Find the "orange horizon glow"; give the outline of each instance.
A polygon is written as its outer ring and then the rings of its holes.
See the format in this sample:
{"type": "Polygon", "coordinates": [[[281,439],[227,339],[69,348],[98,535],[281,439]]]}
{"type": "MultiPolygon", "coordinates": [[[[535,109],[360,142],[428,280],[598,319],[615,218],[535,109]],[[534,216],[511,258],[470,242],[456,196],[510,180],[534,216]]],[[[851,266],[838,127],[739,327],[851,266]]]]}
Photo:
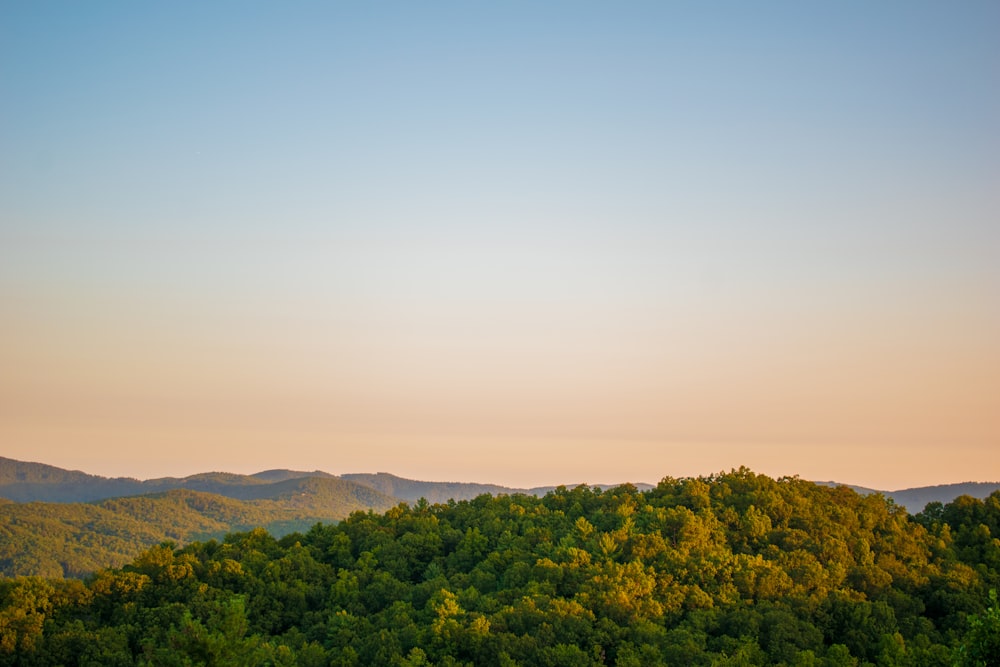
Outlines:
{"type": "Polygon", "coordinates": [[[887,489],[1000,477],[1000,111],[998,5],[794,5],[717,11],[692,3],[550,3],[530,8],[515,3],[373,9],[363,3],[241,8],[239,22],[225,5],[62,6],[57,13],[30,3],[1,5],[0,206],[0,455],[103,474],[154,477],[214,470],[321,469],[332,473],[385,471],[411,478],[530,485],[640,481],[714,473],[745,465],[756,471],[887,489]]]}

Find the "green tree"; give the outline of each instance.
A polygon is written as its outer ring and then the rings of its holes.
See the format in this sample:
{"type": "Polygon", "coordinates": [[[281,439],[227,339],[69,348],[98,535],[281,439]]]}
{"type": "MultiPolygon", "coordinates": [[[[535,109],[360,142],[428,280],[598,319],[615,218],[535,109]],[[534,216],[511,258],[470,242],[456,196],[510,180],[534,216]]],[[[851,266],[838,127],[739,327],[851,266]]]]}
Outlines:
{"type": "Polygon", "coordinates": [[[962,667],[995,667],[1000,665],[1000,606],[996,589],[991,589],[989,595],[990,605],[984,613],[970,618],[969,623],[969,629],[956,653],[956,662],[962,667]]]}

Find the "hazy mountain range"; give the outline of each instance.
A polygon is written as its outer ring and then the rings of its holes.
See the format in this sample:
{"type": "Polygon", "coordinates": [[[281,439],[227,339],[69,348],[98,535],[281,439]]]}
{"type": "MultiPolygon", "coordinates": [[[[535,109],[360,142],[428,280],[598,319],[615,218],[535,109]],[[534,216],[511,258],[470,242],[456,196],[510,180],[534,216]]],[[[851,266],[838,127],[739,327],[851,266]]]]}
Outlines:
{"type": "MultiPolygon", "coordinates": [[[[356,511],[383,511],[401,502],[413,503],[423,498],[432,503],[466,500],[484,494],[518,494],[541,495],[557,487],[514,488],[490,484],[415,481],[386,473],[333,475],[322,471],[269,470],[250,475],[214,472],[179,478],[167,477],[142,481],[131,478],[107,478],[39,463],[24,462],[0,457],[0,575],[81,576],[103,567],[122,565],[147,547],[167,540],[179,543],[222,537],[228,533],[263,526],[276,535],[306,530],[317,522],[337,521],[356,511]]],[[[967,483],[884,491],[851,486],[861,494],[878,492],[914,512],[931,502],[949,502],[962,494],[982,498],[1000,487],[1000,483],[967,483]]],[[[634,484],[640,490],[651,488],[650,484],[634,484]]]]}
{"type": "MultiPolygon", "coordinates": [[[[327,480],[311,483],[317,487],[342,490],[345,496],[357,498],[358,505],[349,509],[377,509],[380,504],[416,501],[423,498],[432,503],[471,499],[482,494],[517,494],[544,495],[556,485],[527,488],[506,487],[501,485],[460,482],[432,482],[407,479],[384,472],[334,475],[320,470],[308,472],[283,469],[268,470],[249,475],[218,472],[201,473],[182,478],[168,477],[145,480],[124,477],[108,478],[40,463],[26,462],[0,457],[0,497],[19,502],[86,502],[129,496],[154,494],[180,489],[212,493],[239,500],[276,498],[305,484],[304,479],[327,480]]],[[[828,486],[846,485],[861,494],[880,493],[912,512],[920,511],[929,502],[948,502],[963,494],[982,499],[1000,487],[1000,482],[966,482],[887,491],[830,481],[816,482],[828,486]]],[[[639,490],[653,488],[649,483],[634,483],[639,490]]],[[[609,488],[615,484],[593,485],[609,488]]]]}
{"type": "Polygon", "coordinates": [[[180,544],[217,537],[262,526],[277,536],[306,529],[319,522],[337,521],[356,511],[383,511],[402,502],[414,503],[422,497],[433,503],[470,499],[483,494],[524,494],[541,495],[556,487],[522,489],[486,484],[413,481],[385,473],[336,476],[322,471],[269,470],[251,475],[211,472],[180,478],[167,477],[142,481],[131,478],[109,478],[38,463],[26,462],[0,457],[0,575],[81,576],[100,568],[125,564],[145,548],[167,540],[180,544]]]}
{"type": "Polygon", "coordinates": [[[920,512],[931,502],[949,503],[960,496],[966,495],[983,500],[994,491],[1000,489],[1000,482],[967,482],[909,488],[891,491],[880,490],[834,482],[816,482],[828,486],[847,486],[862,495],[878,493],[892,500],[895,504],[903,507],[912,513],[920,512]]]}
{"type": "MultiPolygon", "coordinates": [[[[400,501],[413,502],[423,498],[432,503],[470,499],[485,493],[494,495],[519,493],[541,495],[557,487],[512,488],[499,485],[461,482],[430,482],[405,479],[385,472],[336,475],[321,471],[270,470],[248,475],[219,472],[201,473],[182,478],[167,477],[145,480],[130,478],[108,478],[40,463],[26,462],[0,457],[0,497],[19,502],[88,502],[110,498],[158,493],[179,489],[207,492],[242,500],[272,497],[274,490],[302,479],[326,480],[323,484],[331,488],[341,488],[350,494],[369,493],[373,490],[392,498],[394,505],[400,501]]],[[[648,484],[635,484],[640,490],[653,487],[648,484]]],[[[356,509],[365,509],[376,506],[363,503],[356,509]]]]}

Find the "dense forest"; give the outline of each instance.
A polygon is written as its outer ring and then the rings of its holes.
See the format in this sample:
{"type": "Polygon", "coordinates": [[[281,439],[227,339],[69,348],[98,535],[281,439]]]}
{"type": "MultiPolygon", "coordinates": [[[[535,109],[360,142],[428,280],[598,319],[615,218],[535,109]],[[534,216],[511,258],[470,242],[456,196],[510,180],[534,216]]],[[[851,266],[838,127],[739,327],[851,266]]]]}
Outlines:
{"type": "Polygon", "coordinates": [[[0,579],[0,665],[758,665],[1000,665],[1000,608],[994,591],[1000,584],[1000,491],[983,500],[965,496],[912,515],[879,494],[863,496],[845,487],[828,487],[793,478],[773,479],[742,469],[709,477],[662,480],[654,489],[560,487],[542,497],[514,494],[439,504],[400,504],[383,513],[356,512],[337,524],[316,524],[306,532],[276,538],[261,528],[179,548],[169,542],[152,548],[121,569],[100,570],[85,580],[29,578],[0,579]]]}
{"type": "MultiPolygon", "coordinates": [[[[416,501],[422,497],[431,502],[470,499],[485,493],[492,495],[518,493],[542,495],[556,487],[513,488],[496,485],[464,482],[433,482],[405,479],[385,472],[335,475],[320,470],[309,472],[283,469],[269,470],[247,475],[219,472],[205,472],[181,478],[165,477],[141,481],[133,478],[111,478],[63,469],[49,465],[0,457],[0,497],[19,502],[86,502],[121,497],[162,493],[179,489],[216,494],[235,499],[269,498],[279,494],[282,485],[294,484],[296,480],[311,478],[323,480],[327,486],[338,487],[340,495],[356,495],[356,501],[367,502],[372,489],[395,501],[416,501]]],[[[369,507],[375,509],[384,498],[375,498],[369,507]]],[[[651,488],[640,484],[639,488],[651,488]]]]}
{"type": "Polygon", "coordinates": [[[338,520],[359,509],[388,509],[399,502],[364,486],[361,495],[342,488],[338,479],[306,478],[251,489],[272,491],[272,496],[239,500],[216,494],[180,489],[164,493],[109,499],[91,503],[14,503],[0,499],[0,576],[82,577],[104,567],[124,565],[150,546],[169,540],[180,544],[224,536],[228,533],[262,526],[277,537],[298,530],[305,530],[317,522],[338,520]]]}
{"type": "Polygon", "coordinates": [[[479,495],[523,493],[541,495],[555,487],[516,489],[489,484],[415,481],[386,473],[334,475],[320,471],[269,470],[250,475],[217,472],[201,473],[181,478],[166,477],[142,481],[131,478],[107,478],[39,463],[25,462],[0,457],[0,576],[83,577],[99,569],[123,565],[148,548],[168,540],[181,546],[192,541],[224,537],[228,533],[263,527],[276,536],[307,529],[315,523],[341,520],[356,510],[384,511],[404,501],[414,502],[423,497],[431,502],[471,499],[479,495]]]}
{"type": "MultiPolygon", "coordinates": [[[[333,475],[322,471],[269,470],[249,475],[210,471],[180,478],[165,477],[142,481],[131,478],[108,478],[46,465],[0,457],[0,576],[84,577],[102,568],[123,566],[148,548],[169,540],[179,547],[191,542],[222,538],[229,533],[263,527],[276,538],[295,531],[304,531],[317,522],[338,521],[359,510],[382,512],[402,502],[414,503],[422,498],[432,503],[474,499],[481,495],[543,495],[557,487],[511,488],[491,484],[417,481],[386,473],[333,475]]],[[[885,492],[850,486],[864,495],[879,492],[899,505],[923,507],[930,501],[948,502],[961,495],[983,498],[1000,487],[997,483],[968,483],[885,492]]],[[[647,484],[636,484],[638,491],[653,488],[647,484]]]]}

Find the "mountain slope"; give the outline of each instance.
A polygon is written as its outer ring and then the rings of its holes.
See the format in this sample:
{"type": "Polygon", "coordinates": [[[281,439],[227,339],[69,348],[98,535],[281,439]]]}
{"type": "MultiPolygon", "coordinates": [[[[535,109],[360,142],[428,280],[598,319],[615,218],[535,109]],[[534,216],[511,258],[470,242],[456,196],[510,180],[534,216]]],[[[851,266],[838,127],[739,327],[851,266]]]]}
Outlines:
{"type": "Polygon", "coordinates": [[[104,664],[501,665],[914,665],[993,664],[1000,622],[988,593],[1000,580],[1000,492],[983,501],[965,498],[930,516],[912,517],[884,497],[790,478],[775,480],[744,469],[710,477],[665,480],[648,492],[627,485],[600,491],[590,487],[560,488],[545,496],[483,496],[474,501],[397,508],[382,514],[357,514],[282,541],[256,531],[233,536],[222,543],[195,543],[178,550],[153,547],[120,570],[105,571],[85,583],[0,579],[0,665],[104,664]],[[983,660],[955,662],[972,647],[983,660]]]}
{"type": "Polygon", "coordinates": [[[526,489],[516,489],[498,485],[456,482],[427,482],[407,479],[383,472],[373,474],[361,473],[342,474],[340,478],[368,486],[382,493],[413,502],[423,498],[432,503],[441,503],[453,499],[457,501],[470,499],[483,494],[497,495],[519,493],[531,493],[526,489]]]}
{"type": "MultiPolygon", "coordinates": [[[[344,474],[339,477],[369,486],[383,493],[397,497],[412,503],[422,498],[431,503],[442,503],[452,500],[470,500],[482,494],[499,495],[521,494],[541,496],[559,487],[555,486],[544,486],[528,488],[507,487],[502,485],[460,482],[434,482],[411,480],[384,472],[372,473],[354,473],[344,474]]],[[[654,486],[647,484],[635,484],[638,490],[649,490],[654,486]]],[[[611,488],[617,485],[600,485],[600,488],[611,488]]]]}
{"type": "MultiPolygon", "coordinates": [[[[356,473],[337,476],[321,471],[308,472],[280,469],[269,470],[250,475],[217,472],[196,474],[183,478],[167,477],[142,481],[131,478],[108,478],[37,463],[26,462],[0,457],[0,497],[22,502],[87,502],[110,498],[164,492],[174,489],[186,489],[219,494],[229,497],[247,499],[268,497],[270,485],[311,478],[319,478],[352,482],[375,490],[385,495],[411,502],[424,498],[432,503],[470,499],[482,494],[518,494],[543,495],[557,487],[512,488],[500,485],[457,482],[431,482],[408,479],[387,473],[356,473]]],[[[962,494],[982,499],[1000,487],[1000,483],[969,483],[964,483],[886,491],[851,485],[845,485],[861,494],[880,493],[912,513],[920,512],[928,502],[949,503],[962,494]]],[[[653,488],[647,484],[635,484],[640,491],[653,488]]],[[[836,482],[817,482],[826,486],[842,486],[836,482]]],[[[601,488],[610,488],[615,485],[595,485],[601,488]]]]}
{"type": "Polygon", "coordinates": [[[905,507],[911,513],[916,513],[922,511],[928,503],[937,502],[944,504],[950,503],[960,496],[967,495],[981,500],[986,498],[995,491],[1000,489],[1000,482],[987,483],[983,482],[965,482],[961,483],[911,488],[883,493],[898,505],[905,507]]]}
{"type": "Polygon", "coordinates": [[[293,479],[308,477],[335,477],[329,473],[317,470],[310,472],[298,471],[283,469],[274,469],[256,473],[249,476],[267,482],[278,482],[293,479]]]}
{"type": "Polygon", "coordinates": [[[265,487],[271,484],[312,477],[338,479],[331,474],[319,471],[311,473],[287,470],[271,470],[251,475],[217,472],[201,473],[182,478],[168,477],[151,479],[143,481],[131,478],[108,478],[76,471],[66,470],[44,464],[19,461],[0,457],[0,497],[20,502],[88,502],[112,498],[164,492],[176,489],[187,489],[238,498],[267,497],[268,491],[241,491],[247,487],[265,487]]]}
{"type": "Polygon", "coordinates": [[[331,513],[341,517],[357,510],[366,510],[383,511],[399,503],[400,499],[389,494],[382,493],[371,487],[350,480],[332,477],[311,477],[293,478],[278,482],[255,485],[236,486],[218,491],[219,495],[246,501],[271,500],[281,503],[283,507],[331,513]]]}
{"type": "Polygon", "coordinates": [[[0,496],[20,502],[42,501],[55,502],[83,502],[111,497],[133,495],[143,492],[143,482],[129,478],[108,478],[89,474],[79,471],[71,471],[40,463],[26,462],[0,457],[0,496]]]}
{"type": "Polygon", "coordinates": [[[397,499],[386,496],[366,487],[338,479],[306,478],[274,484],[261,484],[256,487],[233,487],[256,491],[253,498],[239,499],[187,489],[175,489],[161,493],[109,499],[92,503],[20,503],[0,499],[0,574],[7,576],[29,575],[54,577],[81,576],[101,568],[122,565],[146,548],[167,540],[180,543],[221,537],[230,532],[248,530],[259,526],[276,535],[305,530],[316,523],[343,519],[352,512],[373,509],[382,511],[398,503],[397,499]]]}
{"type": "Polygon", "coordinates": [[[23,483],[46,483],[61,484],[74,483],[106,479],[78,471],[72,471],[45,464],[32,462],[26,462],[0,457],[0,485],[5,485],[23,483]]]}
{"type": "Polygon", "coordinates": [[[967,495],[981,500],[986,498],[993,492],[1000,489],[1000,482],[969,482],[921,487],[917,487],[893,491],[886,491],[835,482],[816,482],[820,485],[831,487],[844,486],[862,495],[879,494],[890,499],[897,505],[902,507],[912,514],[920,513],[931,502],[950,503],[960,496],[967,495]]]}

